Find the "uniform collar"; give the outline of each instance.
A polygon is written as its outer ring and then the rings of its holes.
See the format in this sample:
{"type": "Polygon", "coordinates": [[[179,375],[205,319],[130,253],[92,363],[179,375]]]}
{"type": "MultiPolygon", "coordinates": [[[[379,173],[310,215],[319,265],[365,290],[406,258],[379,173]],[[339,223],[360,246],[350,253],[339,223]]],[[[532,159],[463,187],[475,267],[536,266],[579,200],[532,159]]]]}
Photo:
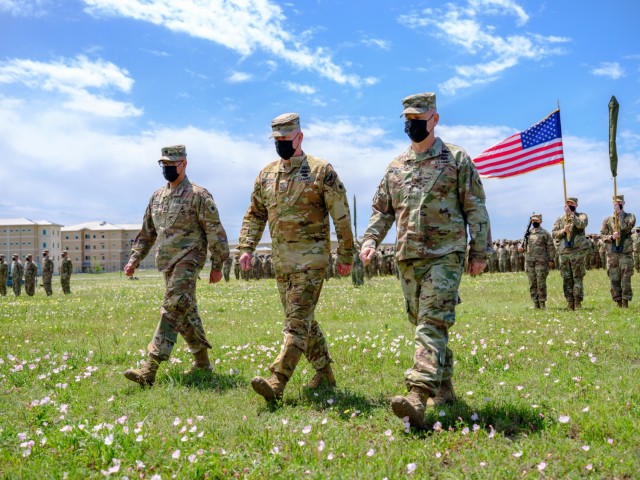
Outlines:
{"type": "Polygon", "coordinates": [[[431,148],[421,153],[417,153],[409,146],[407,160],[414,161],[419,161],[435,157],[441,155],[443,148],[443,144],[442,140],[438,137],[436,137],[435,141],[431,148]]]}
{"type": "Polygon", "coordinates": [[[306,154],[302,153],[304,154],[300,156],[296,156],[292,157],[287,161],[280,159],[279,164],[279,172],[287,172],[295,168],[300,167],[303,162],[306,158],[306,154]]]}
{"type": "Polygon", "coordinates": [[[169,192],[174,193],[177,195],[181,195],[185,188],[189,186],[190,182],[187,176],[185,175],[183,179],[175,188],[171,188],[170,184],[168,182],[166,186],[166,191],[169,192]]]}

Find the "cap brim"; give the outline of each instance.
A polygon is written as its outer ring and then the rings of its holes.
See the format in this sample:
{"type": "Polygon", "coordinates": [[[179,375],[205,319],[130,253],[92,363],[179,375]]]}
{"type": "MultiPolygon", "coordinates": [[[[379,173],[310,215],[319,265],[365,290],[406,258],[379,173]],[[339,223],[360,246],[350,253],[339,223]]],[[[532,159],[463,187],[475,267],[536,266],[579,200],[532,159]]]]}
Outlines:
{"type": "Polygon", "coordinates": [[[412,107],[409,107],[405,108],[400,116],[402,116],[408,114],[421,114],[425,113],[429,111],[429,108],[412,107]]]}
{"type": "Polygon", "coordinates": [[[175,158],[164,156],[159,159],[159,161],[177,162],[182,161],[182,158],[175,158]]]}

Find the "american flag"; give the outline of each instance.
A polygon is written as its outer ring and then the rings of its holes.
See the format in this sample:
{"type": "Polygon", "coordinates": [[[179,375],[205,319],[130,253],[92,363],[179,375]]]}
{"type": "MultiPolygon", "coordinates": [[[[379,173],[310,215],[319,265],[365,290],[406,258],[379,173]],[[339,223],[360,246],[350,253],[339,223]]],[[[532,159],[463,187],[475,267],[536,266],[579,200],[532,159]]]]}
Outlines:
{"type": "Polygon", "coordinates": [[[547,117],[527,130],[511,136],[494,146],[486,150],[473,160],[480,175],[487,178],[503,178],[523,174],[536,169],[564,162],[560,115],[560,111],[556,110],[547,117]]]}

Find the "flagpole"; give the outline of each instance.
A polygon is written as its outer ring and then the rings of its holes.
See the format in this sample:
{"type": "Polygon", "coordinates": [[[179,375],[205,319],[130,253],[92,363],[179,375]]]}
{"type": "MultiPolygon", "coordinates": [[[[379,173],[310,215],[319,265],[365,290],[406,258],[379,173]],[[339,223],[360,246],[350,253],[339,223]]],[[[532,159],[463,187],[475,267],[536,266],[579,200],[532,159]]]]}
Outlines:
{"type": "MultiPolygon", "coordinates": [[[[566,210],[567,202],[567,189],[566,182],[565,159],[566,157],[564,157],[562,163],[563,184],[564,196],[564,205],[566,210]]],[[[565,225],[568,225],[569,221],[569,214],[565,210],[565,225]]],[[[560,104],[558,98],[557,102],[559,115],[560,115],[560,104]]],[[[567,238],[567,242],[571,242],[570,232],[567,238]]]]}

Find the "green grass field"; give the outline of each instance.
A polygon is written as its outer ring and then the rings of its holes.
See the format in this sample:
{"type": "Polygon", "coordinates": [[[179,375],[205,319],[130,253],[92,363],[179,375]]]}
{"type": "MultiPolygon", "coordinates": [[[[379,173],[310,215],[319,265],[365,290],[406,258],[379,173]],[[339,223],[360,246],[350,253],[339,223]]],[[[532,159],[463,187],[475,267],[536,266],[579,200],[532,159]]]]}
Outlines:
{"type": "MultiPolygon", "coordinates": [[[[0,297],[0,477],[9,479],[102,477],[123,478],[437,478],[640,478],[640,304],[633,301],[629,309],[619,309],[610,301],[607,275],[601,270],[586,273],[584,310],[565,311],[558,271],[550,273],[548,310],[532,310],[525,274],[497,274],[463,279],[457,324],[452,328],[450,344],[456,359],[454,382],[459,399],[456,404],[428,411],[426,432],[405,431],[402,422],[391,413],[390,397],[404,393],[403,373],[413,362],[413,328],[406,319],[400,287],[396,278],[377,278],[356,290],[347,279],[326,282],[316,314],[329,341],[339,387],[310,393],[302,388],[314,373],[304,358],[286,389],[284,403],[272,409],[249,387],[251,377],[265,374],[281,343],[282,315],[274,281],[230,282],[211,286],[202,281],[198,287],[199,306],[209,340],[215,374],[184,376],[192,358],[180,340],[171,362],[163,363],[155,387],[144,390],[124,378],[122,372],[142,360],[156,324],[163,291],[162,278],[157,272],[139,272],[137,282],[116,274],[72,276],[72,296],[63,296],[56,276],[54,297],[47,298],[39,286],[36,297],[0,297]]],[[[640,293],[640,275],[633,278],[635,292],[640,293]]]]}

